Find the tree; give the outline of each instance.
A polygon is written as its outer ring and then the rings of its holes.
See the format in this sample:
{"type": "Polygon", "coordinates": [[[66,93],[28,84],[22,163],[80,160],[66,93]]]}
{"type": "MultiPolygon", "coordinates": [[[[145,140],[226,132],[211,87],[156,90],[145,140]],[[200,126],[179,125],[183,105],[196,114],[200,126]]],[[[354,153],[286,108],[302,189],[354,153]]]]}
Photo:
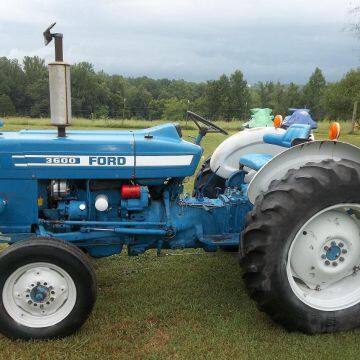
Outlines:
{"type": "Polygon", "coordinates": [[[286,94],[286,89],[285,85],[284,85],[279,82],[275,83],[277,84],[273,84],[273,90],[270,94],[270,101],[268,107],[272,109],[274,114],[281,114],[285,112],[286,110],[286,104],[285,100],[286,94]]]}
{"type": "Polygon", "coordinates": [[[338,82],[333,84],[330,84],[326,91],[324,95],[325,107],[327,110],[330,117],[334,119],[350,119],[352,114],[353,106],[355,101],[360,101],[360,69],[355,69],[357,70],[352,70],[345,75],[345,77],[338,82]]]}
{"type": "Polygon", "coordinates": [[[161,119],[163,116],[164,109],[166,100],[162,99],[156,100],[158,99],[151,99],[149,105],[149,119],[152,120],[161,119]]]}
{"type": "Polygon", "coordinates": [[[125,82],[122,76],[114,75],[109,78],[108,83],[109,93],[110,91],[109,100],[109,115],[112,117],[121,117],[124,108],[125,90],[125,82]]]}
{"type": "MultiPolygon", "coordinates": [[[[123,117],[124,109],[126,117],[153,119],[166,118],[180,120],[188,108],[210,118],[220,118],[229,119],[247,118],[249,109],[253,107],[269,107],[276,113],[284,114],[288,108],[310,107],[318,121],[326,117],[339,118],[350,118],[354,101],[359,98],[360,70],[351,70],[341,81],[328,85],[321,71],[317,67],[304,87],[293,83],[288,84],[269,82],[261,82],[249,87],[241,71],[237,70],[229,76],[224,74],[217,79],[201,83],[188,82],[183,80],[153,79],[146,77],[128,78],[118,75],[110,75],[102,71],[95,72],[93,65],[87,62],[81,62],[71,67],[72,90],[72,108],[74,116],[110,118],[123,117]]],[[[22,67],[18,61],[0,57],[0,114],[10,115],[14,114],[36,116],[48,115],[49,106],[48,73],[44,61],[38,57],[25,57],[22,67]]]]}
{"type": "Polygon", "coordinates": [[[187,104],[186,100],[179,100],[176,98],[172,98],[165,101],[164,104],[163,119],[170,121],[177,121],[182,120],[185,118],[185,114],[187,109],[187,104]]]}
{"type": "Polygon", "coordinates": [[[246,119],[247,115],[246,113],[248,109],[250,98],[250,94],[249,89],[247,83],[244,79],[243,73],[240,70],[236,70],[230,77],[230,102],[229,106],[231,109],[231,113],[229,114],[233,117],[246,119]]]}
{"type": "Polygon", "coordinates": [[[71,71],[72,95],[73,113],[77,116],[81,116],[90,117],[96,111],[99,106],[103,105],[102,101],[105,96],[104,92],[106,87],[104,83],[106,79],[101,82],[99,80],[101,74],[96,74],[94,70],[93,65],[87,62],[82,62],[72,66],[71,71]]]}
{"type": "Polygon", "coordinates": [[[259,107],[263,108],[270,107],[270,103],[272,99],[272,95],[274,90],[274,86],[273,82],[259,82],[259,83],[255,85],[255,89],[257,89],[260,102],[259,107]]]}
{"type": "Polygon", "coordinates": [[[313,115],[314,115],[315,119],[320,119],[324,116],[323,97],[326,86],[326,81],[320,69],[316,68],[314,72],[309,79],[308,83],[305,86],[303,90],[303,101],[305,106],[311,110],[313,115]]]}
{"type": "Polygon", "coordinates": [[[17,112],[21,114],[26,114],[25,104],[24,83],[24,74],[22,69],[20,65],[17,60],[11,60],[4,57],[0,57],[0,94],[7,95],[11,100],[17,112]]]}
{"type": "Polygon", "coordinates": [[[299,86],[292,82],[291,82],[287,88],[285,94],[284,99],[285,107],[285,111],[289,108],[301,108],[302,106],[301,101],[301,92],[299,86]]]}
{"type": "Polygon", "coordinates": [[[205,92],[208,114],[206,114],[212,118],[218,117],[223,118],[227,118],[228,114],[230,102],[230,96],[231,90],[229,78],[224,74],[220,76],[219,80],[208,81],[205,92]]]}
{"type": "Polygon", "coordinates": [[[217,82],[218,100],[219,106],[218,111],[218,115],[220,118],[227,119],[231,118],[231,109],[229,108],[231,99],[231,87],[229,78],[224,74],[223,75],[222,74],[217,82]]]}
{"type": "Polygon", "coordinates": [[[13,103],[9,96],[5,94],[1,94],[3,95],[0,95],[0,115],[4,116],[15,115],[15,108],[13,103]]]}
{"type": "Polygon", "coordinates": [[[207,84],[205,92],[205,100],[207,112],[205,115],[210,116],[208,117],[212,118],[218,115],[220,106],[220,95],[217,81],[216,80],[212,80],[207,82],[207,84]]]}
{"type": "Polygon", "coordinates": [[[34,57],[30,57],[26,56],[23,61],[25,93],[26,98],[25,103],[28,110],[28,114],[33,117],[47,116],[49,113],[49,93],[48,72],[44,60],[36,56],[34,57]]]}
{"type": "Polygon", "coordinates": [[[128,89],[126,94],[127,102],[130,112],[130,117],[143,118],[148,118],[149,114],[149,106],[152,99],[151,93],[145,89],[146,88],[142,86],[136,87],[133,86],[129,89],[128,89]]]}

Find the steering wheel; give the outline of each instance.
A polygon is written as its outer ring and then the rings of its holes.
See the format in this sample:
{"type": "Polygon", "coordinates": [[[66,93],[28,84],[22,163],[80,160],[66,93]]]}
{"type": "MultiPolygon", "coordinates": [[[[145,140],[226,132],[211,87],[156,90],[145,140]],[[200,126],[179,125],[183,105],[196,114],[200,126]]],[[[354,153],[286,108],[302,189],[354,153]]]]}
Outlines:
{"type": "Polygon", "coordinates": [[[192,119],[198,128],[200,132],[209,133],[221,133],[225,135],[229,135],[227,131],[216,125],[214,123],[191,111],[187,111],[188,116],[192,119]],[[200,125],[201,124],[205,125],[205,127],[200,125]]]}

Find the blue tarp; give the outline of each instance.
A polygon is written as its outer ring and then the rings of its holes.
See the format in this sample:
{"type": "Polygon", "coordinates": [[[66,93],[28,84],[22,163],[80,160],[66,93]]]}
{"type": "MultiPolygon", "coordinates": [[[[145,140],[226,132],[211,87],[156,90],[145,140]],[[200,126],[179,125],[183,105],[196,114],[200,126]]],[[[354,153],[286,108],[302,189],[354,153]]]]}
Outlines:
{"type": "Polygon", "coordinates": [[[310,125],[312,129],[316,129],[317,128],[317,124],[312,118],[308,109],[289,109],[289,112],[293,114],[290,115],[285,117],[283,121],[282,127],[287,128],[292,125],[295,124],[305,124],[310,125]]]}

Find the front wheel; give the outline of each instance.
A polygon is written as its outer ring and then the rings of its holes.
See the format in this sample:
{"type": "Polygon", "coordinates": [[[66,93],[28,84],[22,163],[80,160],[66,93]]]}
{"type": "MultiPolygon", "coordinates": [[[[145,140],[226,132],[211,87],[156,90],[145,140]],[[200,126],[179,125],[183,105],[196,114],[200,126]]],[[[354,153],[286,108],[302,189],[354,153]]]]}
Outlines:
{"type": "Polygon", "coordinates": [[[17,243],[8,247],[0,255],[0,332],[9,338],[18,339],[47,339],[67,336],[79,328],[85,321],[92,309],[96,296],[95,276],[92,267],[85,255],[74,246],[63,241],[45,238],[35,238],[30,240],[17,243]]]}
{"type": "Polygon", "coordinates": [[[297,170],[290,170],[283,179],[272,183],[267,192],[259,196],[251,213],[243,237],[241,262],[244,270],[244,279],[250,295],[257,303],[259,308],[267,313],[275,320],[290,330],[297,330],[307,333],[317,333],[341,331],[350,329],[360,326],[360,164],[346,160],[339,161],[327,160],[319,163],[309,163],[297,170]]]}

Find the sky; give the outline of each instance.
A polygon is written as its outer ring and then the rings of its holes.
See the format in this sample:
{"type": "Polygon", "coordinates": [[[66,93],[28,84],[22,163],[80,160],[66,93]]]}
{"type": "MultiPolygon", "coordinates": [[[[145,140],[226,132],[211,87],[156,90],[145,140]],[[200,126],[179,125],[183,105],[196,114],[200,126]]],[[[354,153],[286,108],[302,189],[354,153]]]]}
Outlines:
{"type": "Polygon", "coordinates": [[[95,69],[126,76],[146,76],[158,78],[184,79],[190,81],[202,81],[218,78],[222,73],[229,74],[239,68],[251,84],[260,81],[273,81],[305,83],[316,67],[321,67],[328,81],[336,81],[352,68],[360,66],[360,42],[348,28],[353,19],[349,11],[358,0],[0,0],[0,55],[21,60],[26,55],[37,55],[49,61],[53,60],[53,44],[44,47],[42,33],[49,24],[56,21],[55,31],[64,33],[64,59],[71,63],[86,61],[93,63],[95,69]]]}

